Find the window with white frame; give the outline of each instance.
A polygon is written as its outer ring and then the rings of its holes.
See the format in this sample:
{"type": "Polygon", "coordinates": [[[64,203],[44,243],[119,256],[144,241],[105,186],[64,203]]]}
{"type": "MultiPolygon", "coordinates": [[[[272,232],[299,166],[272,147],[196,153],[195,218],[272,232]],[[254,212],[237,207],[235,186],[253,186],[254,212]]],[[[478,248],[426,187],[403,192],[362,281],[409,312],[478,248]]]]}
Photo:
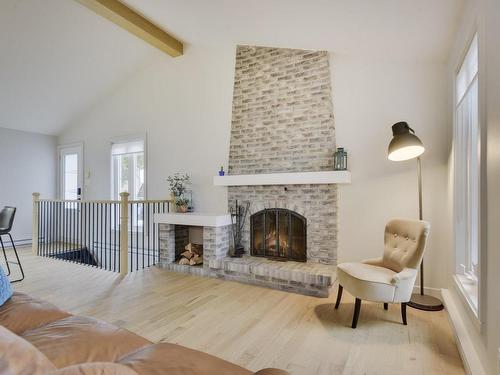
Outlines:
{"type": "Polygon", "coordinates": [[[112,199],[119,200],[121,192],[128,192],[130,200],[145,200],[145,158],[144,154],[145,144],[144,139],[136,139],[124,142],[113,142],[111,148],[112,184],[112,199]]]}
{"type": "Polygon", "coordinates": [[[473,39],[456,77],[455,86],[454,156],[454,213],[455,235],[455,268],[456,278],[462,291],[476,314],[478,309],[479,261],[479,249],[480,171],[479,167],[480,157],[480,137],[478,93],[478,43],[476,35],[473,39]]]}

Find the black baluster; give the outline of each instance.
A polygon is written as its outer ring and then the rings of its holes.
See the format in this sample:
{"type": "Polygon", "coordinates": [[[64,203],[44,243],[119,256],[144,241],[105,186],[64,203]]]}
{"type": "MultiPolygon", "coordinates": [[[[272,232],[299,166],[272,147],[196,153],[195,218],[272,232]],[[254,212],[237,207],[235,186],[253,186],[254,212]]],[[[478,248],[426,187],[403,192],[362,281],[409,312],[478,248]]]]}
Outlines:
{"type": "Polygon", "coordinates": [[[92,259],[95,259],[95,256],[97,252],[96,249],[96,234],[97,230],[96,223],[96,211],[95,202],[91,202],[92,218],[92,224],[91,222],[92,230],[92,237],[91,241],[92,245],[92,252],[93,256],[92,259]]]}
{"type": "MultiPolygon", "coordinates": [[[[152,237],[153,255],[155,259],[156,249],[156,239],[155,237],[156,227],[155,223],[153,223],[152,232],[152,237]]],[[[156,208],[156,204],[154,201],[152,204],[152,212],[154,218],[154,216],[156,211],[155,206],[156,208]]]]}
{"type": "MultiPolygon", "coordinates": [[[[121,232],[123,229],[121,225],[121,219],[118,223],[118,254],[117,254],[119,257],[119,253],[121,249],[121,232]]],[[[118,211],[120,217],[121,215],[121,206],[122,205],[118,206],[118,211]]],[[[122,271],[121,270],[120,268],[121,266],[120,262],[118,262],[118,272],[122,271]]],[[[116,251],[115,253],[115,258],[116,256],[116,251]]],[[[118,217],[117,218],[118,220],[118,217]]]]}
{"type": "Polygon", "coordinates": [[[103,252],[103,233],[104,235],[103,228],[103,205],[101,202],[98,206],[100,211],[100,216],[99,214],[100,220],[100,226],[99,239],[100,237],[99,244],[99,251],[100,255],[98,265],[99,268],[102,268],[103,252]]]}
{"type": "MultiPolygon", "coordinates": [[[[104,213],[104,267],[102,268],[107,269],[107,225],[107,204],[105,203],[103,203],[104,213]]],[[[101,264],[102,266],[102,261],[101,264]]]]}
{"type": "Polygon", "coordinates": [[[145,265],[144,257],[145,243],[145,236],[144,238],[145,230],[145,212],[144,207],[145,209],[144,202],[142,204],[142,269],[144,269],[145,265]]]}
{"type": "MultiPolygon", "coordinates": [[[[130,204],[129,223],[130,221],[130,239],[129,243],[130,249],[130,272],[134,271],[133,270],[133,204],[130,204]]],[[[127,255],[128,253],[128,248],[127,250],[127,255]]]]}
{"type": "Polygon", "coordinates": [[[45,256],[44,241],[44,225],[45,227],[44,219],[45,215],[44,208],[44,202],[40,201],[40,214],[41,218],[40,222],[41,224],[40,237],[41,246],[40,247],[42,256],[45,256]]]}
{"type": "Polygon", "coordinates": [[[56,247],[56,253],[58,256],[61,251],[61,202],[57,200],[56,208],[57,206],[56,212],[57,216],[56,231],[56,240],[57,238],[56,247]]]}
{"type": "Polygon", "coordinates": [[[150,203],[148,203],[146,204],[147,210],[147,246],[148,246],[147,250],[148,268],[150,265],[150,258],[151,256],[150,251],[151,251],[150,242],[150,203]]]}
{"type": "Polygon", "coordinates": [[[47,204],[49,205],[48,214],[48,246],[51,256],[53,255],[52,236],[52,221],[51,221],[53,206],[53,202],[51,201],[47,204]]]}
{"type": "Polygon", "coordinates": [[[48,206],[49,202],[47,201],[43,203],[45,207],[44,209],[45,213],[44,228],[45,226],[44,237],[44,244],[46,256],[50,256],[50,251],[48,247],[48,206]]]}
{"type": "MultiPolygon", "coordinates": [[[[40,255],[41,255],[41,240],[40,242],[41,234],[41,208],[40,201],[39,201],[36,203],[38,208],[37,212],[38,214],[38,238],[36,239],[38,244],[37,250],[37,254],[40,255]]],[[[33,240],[35,240],[34,238],[33,240]]]]}

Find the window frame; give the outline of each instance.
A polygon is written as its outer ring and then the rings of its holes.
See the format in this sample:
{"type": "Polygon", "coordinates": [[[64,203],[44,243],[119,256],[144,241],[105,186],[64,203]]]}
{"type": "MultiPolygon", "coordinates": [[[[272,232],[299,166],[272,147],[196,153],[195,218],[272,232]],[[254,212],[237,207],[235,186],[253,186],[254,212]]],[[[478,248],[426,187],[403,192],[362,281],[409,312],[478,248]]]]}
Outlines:
{"type": "Polygon", "coordinates": [[[121,197],[115,197],[114,193],[115,191],[115,180],[114,175],[115,170],[113,164],[113,159],[112,148],[113,144],[120,143],[136,142],[139,141],[143,142],[144,174],[144,200],[147,200],[147,188],[148,184],[147,181],[148,177],[147,138],[147,133],[142,133],[138,134],[129,135],[125,136],[115,137],[110,140],[109,147],[109,162],[110,168],[109,172],[110,180],[110,196],[112,200],[119,200],[121,197]]]}
{"type": "Polygon", "coordinates": [[[473,85],[475,80],[477,85],[478,106],[477,111],[478,131],[477,138],[477,149],[479,154],[477,160],[478,179],[477,236],[478,261],[477,280],[477,307],[475,307],[469,293],[465,288],[457,272],[457,242],[456,207],[453,212],[453,284],[475,326],[478,331],[482,332],[485,320],[484,305],[486,294],[486,266],[487,262],[486,257],[486,227],[487,211],[486,188],[486,166],[485,159],[486,155],[485,142],[486,135],[484,123],[485,106],[484,101],[485,94],[482,83],[485,76],[484,55],[481,30],[480,32],[476,24],[463,45],[462,53],[456,63],[452,78],[453,86],[453,98],[452,102],[453,116],[453,156],[452,160],[453,166],[453,203],[455,207],[457,203],[455,174],[456,170],[456,143],[457,115],[459,106],[469,90],[473,85]],[[478,70],[461,99],[457,102],[457,78],[475,38],[477,42],[478,70]]]}

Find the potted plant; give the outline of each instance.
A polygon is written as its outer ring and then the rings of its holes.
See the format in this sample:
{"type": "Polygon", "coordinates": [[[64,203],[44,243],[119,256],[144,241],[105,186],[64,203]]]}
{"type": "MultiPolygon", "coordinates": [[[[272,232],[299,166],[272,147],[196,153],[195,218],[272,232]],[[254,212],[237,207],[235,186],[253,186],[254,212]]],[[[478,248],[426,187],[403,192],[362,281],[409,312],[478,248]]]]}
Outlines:
{"type": "Polygon", "coordinates": [[[191,184],[189,175],[185,174],[176,173],[172,176],[169,176],[167,179],[170,187],[170,191],[174,201],[176,207],[176,211],[183,213],[188,212],[189,200],[185,195],[187,185],[191,184]]]}

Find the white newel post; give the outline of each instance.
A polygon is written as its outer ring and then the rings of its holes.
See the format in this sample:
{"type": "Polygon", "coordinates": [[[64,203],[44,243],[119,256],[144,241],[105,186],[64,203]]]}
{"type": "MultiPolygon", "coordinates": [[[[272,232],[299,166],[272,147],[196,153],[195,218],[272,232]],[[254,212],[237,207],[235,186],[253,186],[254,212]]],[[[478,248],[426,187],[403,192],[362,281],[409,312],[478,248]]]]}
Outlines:
{"type": "Polygon", "coordinates": [[[38,219],[39,221],[39,205],[40,193],[36,192],[35,191],[32,195],[33,201],[33,208],[32,213],[33,211],[32,222],[32,253],[35,255],[39,254],[38,253],[39,225],[38,219]]]}
{"type": "Polygon", "coordinates": [[[129,193],[123,192],[119,194],[121,198],[120,209],[120,275],[125,276],[128,272],[128,201],[129,193]]]}

